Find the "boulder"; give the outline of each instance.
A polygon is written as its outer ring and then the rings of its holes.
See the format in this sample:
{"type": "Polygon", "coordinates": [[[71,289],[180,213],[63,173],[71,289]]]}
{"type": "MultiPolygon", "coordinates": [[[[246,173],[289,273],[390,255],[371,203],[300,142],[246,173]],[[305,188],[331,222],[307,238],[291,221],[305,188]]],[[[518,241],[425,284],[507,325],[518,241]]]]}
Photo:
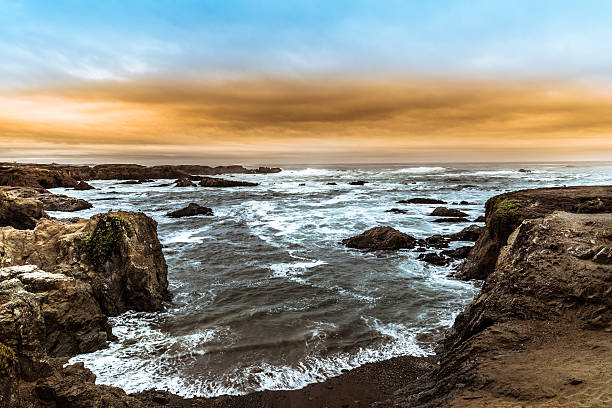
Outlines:
{"type": "Polygon", "coordinates": [[[445,204],[446,202],[442,200],[428,198],[416,197],[417,198],[413,198],[406,200],[400,200],[396,203],[407,204],[445,204]]]}
{"type": "Polygon", "coordinates": [[[193,216],[200,215],[213,216],[213,210],[207,207],[201,206],[195,203],[190,203],[188,206],[182,209],[167,213],[166,216],[173,218],[177,218],[193,216]]]}
{"type": "Polygon", "coordinates": [[[467,260],[460,270],[458,276],[462,279],[484,279],[494,268],[500,250],[506,243],[509,236],[520,224],[523,220],[543,217],[555,211],[582,212],[590,211],[604,213],[612,211],[612,186],[581,186],[579,187],[559,187],[517,191],[492,197],[485,204],[486,227],[476,243],[467,260]]]}
{"type": "Polygon", "coordinates": [[[467,227],[456,233],[448,235],[448,238],[452,241],[463,241],[476,242],[484,230],[484,228],[476,225],[471,225],[467,227]]]}
{"type": "Polygon", "coordinates": [[[0,188],[0,192],[4,191],[16,197],[25,198],[29,198],[41,201],[43,204],[43,209],[47,211],[53,211],[72,212],[92,208],[92,204],[85,200],[61,194],[55,194],[43,188],[21,187],[11,187],[5,186],[0,188]]]}
{"type": "Polygon", "coordinates": [[[194,187],[197,185],[190,180],[191,179],[185,178],[181,178],[174,181],[176,187],[194,187]]]}
{"type": "Polygon", "coordinates": [[[73,188],[76,190],[84,191],[85,190],[90,190],[95,189],[95,188],[84,181],[79,181],[77,185],[73,188]]]}
{"type": "Polygon", "coordinates": [[[438,266],[445,266],[449,264],[450,260],[447,258],[439,254],[435,253],[423,253],[416,258],[425,262],[438,266]]]}
{"type": "Polygon", "coordinates": [[[0,190],[0,227],[12,227],[19,230],[34,229],[38,221],[46,215],[43,209],[43,202],[29,198],[19,198],[0,190]]]}
{"type": "Polygon", "coordinates": [[[447,217],[466,217],[469,215],[468,214],[457,209],[453,209],[445,207],[437,207],[430,215],[429,213],[430,216],[447,217]]]}
{"type": "Polygon", "coordinates": [[[341,242],[345,245],[350,248],[362,249],[370,251],[373,250],[396,250],[405,248],[410,249],[416,247],[416,238],[390,227],[374,227],[357,236],[346,239],[341,242]]]}
{"type": "Polygon", "coordinates": [[[203,187],[231,187],[254,186],[258,186],[258,183],[254,183],[241,181],[229,180],[219,178],[209,177],[203,177],[200,182],[199,185],[203,187]]]}

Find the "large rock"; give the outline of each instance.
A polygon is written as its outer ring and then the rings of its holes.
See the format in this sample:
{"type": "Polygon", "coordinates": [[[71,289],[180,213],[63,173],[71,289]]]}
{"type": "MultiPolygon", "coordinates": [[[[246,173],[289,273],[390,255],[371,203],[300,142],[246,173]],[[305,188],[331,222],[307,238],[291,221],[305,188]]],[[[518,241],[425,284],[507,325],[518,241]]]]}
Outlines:
{"type": "Polygon", "coordinates": [[[476,242],[484,230],[484,228],[476,225],[471,225],[467,227],[456,233],[448,235],[448,238],[452,241],[463,241],[476,242]]]}
{"type": "Polygon", "coordinates": [[[18,229],[33,229],[38,221],[42,218],[46,216],[43,209],[43,202],[28,198],[19,198],[0,190],[0,227],[5,227],[9,226],[18,229]]]}
{"type": "Polygon", "coordinates": [[[219,178],[211,177],[203,177],[200,182],[199,185],[203,187],[232,187],[253,186],[257,186],[260,184],[256,183],[248,182],[232,180],[228,180],[219,178]]]}
{"type": "Polygon", "coordinates": [[[468,214],[464,212],[457,209],[453,209],[445,207],[438,207],[433,210],[433,212],[428,215],[432,216],[445,217],[466,217],[469,215],[468,214]]]}
{"type": "Polygon", "coordinates": [[[89,282],[104,314],[116,315],[130,309],[145,311],[161,310],[163,301],[169,298],[167,275],[167,267],[156,231],[157,223],[142,213],[117,212],[96,215],[90,219],[70,224],[63,224],[57,221],[46,219],[39,221],[35,229],[22,231],[11,228],[0,229],[0,266],[8,266],[32,264],[48,272],[59,273],[89,282]]]}
{"type": "Polygon", "coordinates": [[[174,218],[178,218],[192,216],[201,215],[212,216],[214,211],[210,208],[199,205],[195,203],[190,203],[188,206],[182,209],[166,214],[169,217],[174,218]]]}
{"type": "Polygon", "coordinates": [[[484,279],[494,269],[500,249],[505,245],[508,238],[523,220],[543,217],[556,210],[583,213],[591,213],[595,212],[606,213],[612,211],[612,186],[585,186],[583,187],[566,187],[525,190],[504,194],[493,197],[486,202],[486,227],[476,243],[467,260],[459,272],[458,276],[463,279],[484,279]]]}
{"type": "MultiPolygon", "coordinates": [[[[494,270],[487,277],[481,293],[457,318],[438,351],[439,363],[435,370],[415,381],[397,394],[394,405],[408,407],[469,406],[470,401],[477,401],[479,406],[607,406],[612,401],[609,394],[609,368],[612,363],[609,334],[612,329],[612,292],[610,281],[612,266],[606,262],[612,247],[612,214],[575,214],[564,212],[555,212],[540,218],[524,219],[520,225],[507,239],[507,245],[501,249],[494,270]]],[[[568,190],[575,198],[576,190],[568,190]]]]}
{"type": "Polygon", "coordinates": [[[369,250],[396,250],[405,248],[410,249],[415,247],[417,240],[413,237],[409,235],[390,227],[374,227],[357,236],[346,239],[342,241],[343,244],[350,248],[369,250]]]}
{"type": "Polygon", "coordinates": [[[51,211],[55,211],[72,212],[92,208],[92,204],[85,200],[60,194],[55,194],[43,188],[21,187],[14,187],[4,186],[0,188],[0,192],[4,191],[16,197],[25,198],[31,198],[42,202],[44,210],[51,211]]]}

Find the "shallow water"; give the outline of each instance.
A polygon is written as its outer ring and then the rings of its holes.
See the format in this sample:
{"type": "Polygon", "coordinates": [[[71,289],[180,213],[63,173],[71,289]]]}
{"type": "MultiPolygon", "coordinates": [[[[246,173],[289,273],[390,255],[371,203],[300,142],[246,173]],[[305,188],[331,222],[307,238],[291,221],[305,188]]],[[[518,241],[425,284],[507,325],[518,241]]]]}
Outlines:
{"type": "Polygon", "coordinates": [[[262,183],[257,187],[221,189],[154,187],[171,181],[162,180],[140,185],[121,185],[116,181],[90,181],[97,190],[79,191],[56,189],[52,191],[88,199],[95,208],[75,213],[50,213],[58,217],[88,216],[110,210],[144,211],[159,223],[158,231],[169,267],[170,288],[175,298],[162,313],[126,313],[111,320],[118,339],[107,349],[73,358],[71,362],[82,361],[97,375],[98,383],[119,386],[130,392],[153,388],[166,389],[184,396],[211,396],[242,393],[265,389],[292,389],[339,374],[342,370],[403,354],[424,355],[432,352],[433,333],[451,325],[455,316],[478,292],[477,284],[457,281],[447,277],[452,268],[438,267],[419,262],[414,251],[364,253],[344,248],[338,241],[377,225],[389,225],[418,238],[457,231],[471,223],[445,225],[431,222],[432,205],[397,205],[396,200],[418,197],[440,198],[450,203],[466,200],[470,205],[449,205],[467,212],[472,220],[483,213],[484,203],[490,196],[512,190],[547,186],[611,184],[612,166],[561,165],[515,166],[477,165],[379,168],[371,166],[318,169],[288,169],[276,175],[235,175],[235,179],[262,183]],[[215,215],[176,219],[167,218],[164,213],[187,206],[191,201],[213,208],[215,215]],[[407,209],[407,215],[384,212],[392,207],[407,209]],[[365,186],[349,186],[348,181],[367,180],[365,186]],[[518,173],[518,167],[529,167],[532,173],[518,173]]]}

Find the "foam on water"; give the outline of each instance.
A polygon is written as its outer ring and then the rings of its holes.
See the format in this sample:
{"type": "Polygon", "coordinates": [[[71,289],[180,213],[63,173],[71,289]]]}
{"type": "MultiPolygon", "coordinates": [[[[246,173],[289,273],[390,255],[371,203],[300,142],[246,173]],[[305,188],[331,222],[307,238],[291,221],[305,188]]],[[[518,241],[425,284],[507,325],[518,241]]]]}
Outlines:
{"type": "Polygon", "coordinates": [[[365,253],[343,247],[339,241],[377,225],[388,225],[419,238],[455,232],[470,224],[437,224],[428,215],[435,206],[397,204],[398,200],[414,197],[434,197],[451,203],[466,200],[474,205],[457,206],[470,214],[470,220],[483,213],[484,202],[493,194],[525,188],[549,186],[611,183],[612,166],[545,166],[525,165],[532,173],[519,173],[516,166],[448,165],[392,168],[297,169],[269,175],[236,175],[236,179],[261,183],[257,188],[221,189],[198,189],[154,188],[150,185],[117,185],[117,181],[91,181],[98,190],[80,191],[53,189],[57,192],[89,200],[95,208],[74,213],[51,213],[62,217],[85,217],[112,209],[143,211],[158,221],[158,230],[169,268],[170,288],[175,298],[163,313],[129,313],[110,319],[118,340],[105,349],[73,358],[70,362],[83,361],[98,377],[98,383],[120,386],[130,393],[157,387],[184,396],[213,396],[262,390],[299,388],[363,364],[402,355],[424,355],[432,352],[432,345],[421,336],[451,325],[456,315],[479,291],[478,284],[451,279],[452,267],[436,267],[417,260],[415,251],[365,253]],[[168,211],[185,207],[191,201],[213,208],[214,217],[192,217],[176,220],[163,215],[168,211]],[[384,212],[392,207],[408,210],[408,215],[384,212]],[[347,185],[352,180],[369,181],[363,186],[347,185]]]}

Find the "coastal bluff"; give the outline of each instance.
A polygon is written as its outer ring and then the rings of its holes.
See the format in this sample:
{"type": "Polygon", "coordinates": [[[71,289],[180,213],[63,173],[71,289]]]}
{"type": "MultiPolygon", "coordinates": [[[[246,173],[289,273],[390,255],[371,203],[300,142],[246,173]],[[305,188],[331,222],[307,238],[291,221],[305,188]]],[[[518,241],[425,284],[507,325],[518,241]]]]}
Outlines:
{"type": "MultiPolygon", "coordinates": [[[[170,300],[167,277],[167,267],[156,232],[157,223],[142,213],[124,212],[97,214],[90,219],[68,224],[45,218],[28,217],[36,225],[10,225],[0,228],[0,407],[144,407],[141,403],[118,388],[95,385],[95,376],[81,364],[63,366],[71,356],[104,348],[113,337],[107,318],[129,310],[144,311],[162,310],[164,301],[170,300]]],[[[25,207],[24,213],[28,214],[34,208],[40,211],[41,202],[33,199],[19,198],[12,201],[10,205],[25,207]]]]}

